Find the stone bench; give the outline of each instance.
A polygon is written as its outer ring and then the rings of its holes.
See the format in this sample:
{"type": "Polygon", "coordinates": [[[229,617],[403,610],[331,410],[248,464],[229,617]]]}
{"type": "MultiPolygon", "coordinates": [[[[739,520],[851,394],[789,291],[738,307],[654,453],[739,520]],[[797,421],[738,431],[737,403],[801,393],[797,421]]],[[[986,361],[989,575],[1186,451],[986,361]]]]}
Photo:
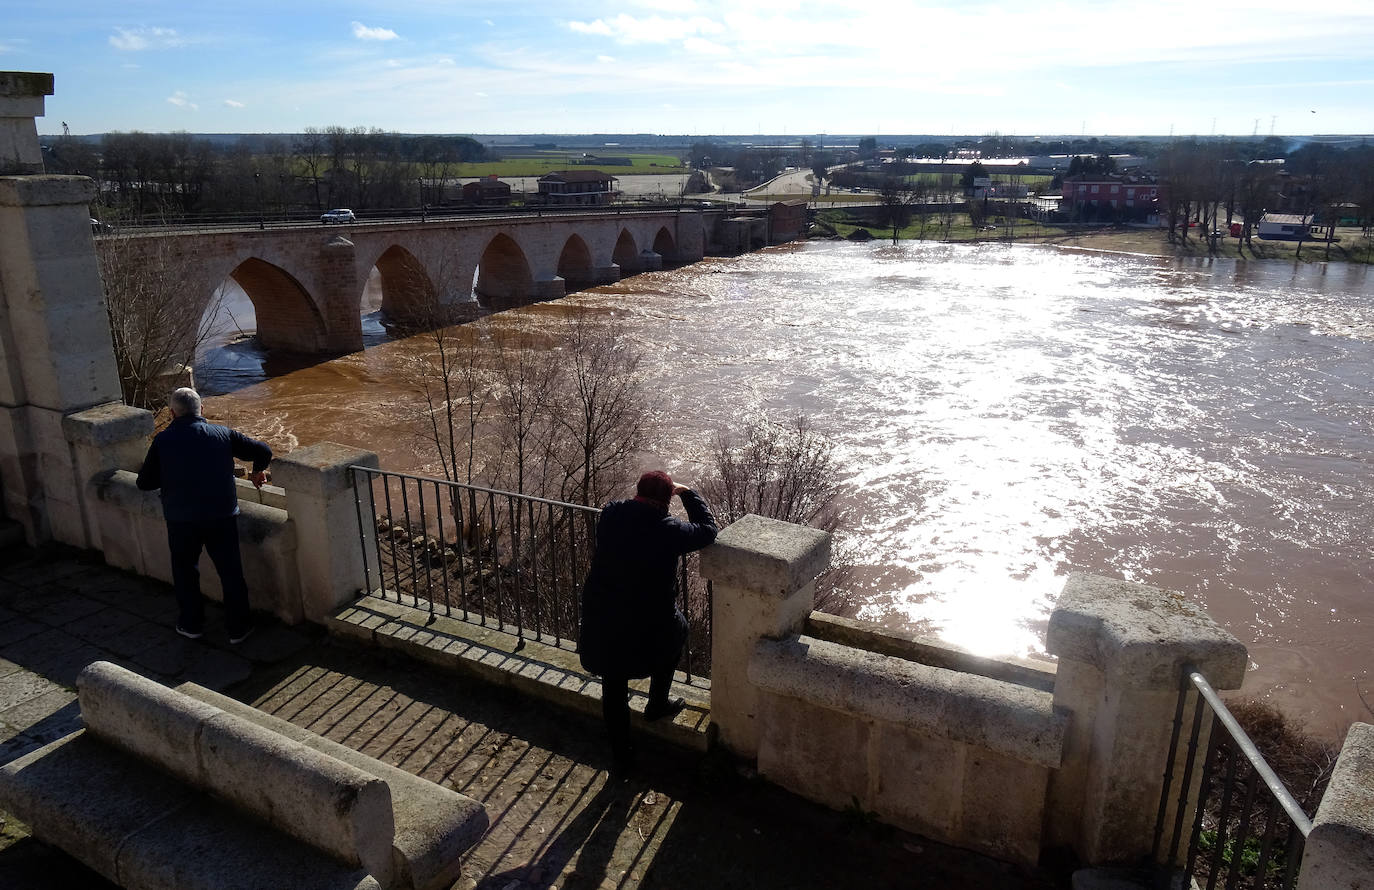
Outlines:
{"type": "Polygon", "coordinates": [[[200,689],[173,690],[109,663],[95,662],[77,678],[84,729],[0,767],[0,804],[29,824],[35,837],[61,848],[113,882],[128,888],[227,888],[290,887],[294,890],[408,890],[447,887],[458,874],[458,855],[486,829],[486,815],[479,803],[405,773],[353,752],[347,761],[308,743],[297,728],[289,735],[251,716],[248,707],[200,689]]]}

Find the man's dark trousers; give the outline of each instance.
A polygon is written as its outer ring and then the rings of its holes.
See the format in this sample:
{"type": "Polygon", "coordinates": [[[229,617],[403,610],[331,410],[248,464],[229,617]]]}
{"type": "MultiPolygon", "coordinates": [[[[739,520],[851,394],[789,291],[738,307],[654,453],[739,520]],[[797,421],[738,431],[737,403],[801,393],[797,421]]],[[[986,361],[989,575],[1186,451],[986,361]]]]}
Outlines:
{"type": "Polygon", "coordinates": [[[251,622],[247,588],[240,559],[237,514],[221,518],[195,521],[167,521],[167,527],[174,589],[179,609],[178,625],[187,632],[200,633],[204,628],[204,606],[200,589],[198,563],[202,548],[207,552],[220,577],[226,614],[226,628],[230,637],[236,637],[247,631],[251,622]]]}
{"type": "MultiPolygon", "coordinates": [[[[614,764],[617,769],[633,768],[635,756],[630,734],[629,677],[609,675],[602,678],[602,695],[603,719],[607,729],[614,764]]],[[[667,704],[675,669],[675,662],[670,662],[650,676],[649,703],[661,706],[667,704]]]]}

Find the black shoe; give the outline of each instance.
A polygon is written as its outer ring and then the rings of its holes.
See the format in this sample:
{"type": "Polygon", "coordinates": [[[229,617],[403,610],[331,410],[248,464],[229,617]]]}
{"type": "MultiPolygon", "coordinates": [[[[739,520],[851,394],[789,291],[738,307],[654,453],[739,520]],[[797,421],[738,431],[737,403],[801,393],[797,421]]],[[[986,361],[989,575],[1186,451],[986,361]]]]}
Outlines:
{"type": "Polygon", "coordinates": [[[686,704],[685,700],[681,698],[672,698],[660,703],[651,701],[646,705],[643,714],[645,720],[652,722],[666,717],[670,718],[675,716],[685,708],[686,704]]]}
{"type": "Polygon", "coordinates": [[[176,633],[190,640],[200,640],[203,636],[203,632],[199,631],[192,631],[185,628],[178,623],[175,627],[176,633]]]}
{"type": "Polygon", "coordinates": [[[251,625],[236,634],[230,633],[228,641],[232,645],[236,645],[247,639],[254,631],[254,627],[251,625]]]}

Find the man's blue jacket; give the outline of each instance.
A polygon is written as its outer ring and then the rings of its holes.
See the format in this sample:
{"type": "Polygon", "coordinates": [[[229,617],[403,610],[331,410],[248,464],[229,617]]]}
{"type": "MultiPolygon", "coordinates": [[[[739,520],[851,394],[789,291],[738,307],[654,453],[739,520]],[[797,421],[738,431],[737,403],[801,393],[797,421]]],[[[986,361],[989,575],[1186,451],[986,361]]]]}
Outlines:
{"type": "Polygon", "coordinates": [[[252,462],[253,472],[264,471],[272,459],[272,451],[268,445],[224,426],[209,423],[202,416],[176,417],[167,429],[155,436],[137,478],[137,486],[143,490],[161,490],[164,517],[169,522],[205,521],[224,518],[239,513],[237,492],[234,480],[234,458],[252,462]]]}

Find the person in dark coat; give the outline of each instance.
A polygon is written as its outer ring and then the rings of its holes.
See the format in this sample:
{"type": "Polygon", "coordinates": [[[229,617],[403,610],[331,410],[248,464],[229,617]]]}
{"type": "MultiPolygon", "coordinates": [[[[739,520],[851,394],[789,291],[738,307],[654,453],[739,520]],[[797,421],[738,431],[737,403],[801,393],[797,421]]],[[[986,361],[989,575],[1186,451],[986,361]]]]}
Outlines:
{"type": "Polygon", "coordinates": [[[666,472],[652,471],[641,476],[634,499],[607,503],[599,517],[595,550],[583,590],[579,653],[583,668],[602,677],[603,712],[616,771],[624,772],[633,766],[628,697],[629,679],[650,677],[650,691],[644,714],[646,721],[674,716],[686,705],[682,699],[669,698],[673,675],[687,637],[687,622],[675,603],[675,580],[680,556],[712,544],[719,529],[704,499],[686,486],[674,484],[666,472]],[[672,496],[679,495],[689,518],[684,522],[668,515],[672,496]]]}
{"type": "Polygon", "coordinates": [[[204,606],[200,590],[198,563],[202,549],[208,553],[221,578],[229,643],[238,644],[252,631],[248,593],[241,562],[237,524],[239,511],[237,489],[234,479],[234,459],[252,461],[251,481],[260,489],[273,454],[269,446],[229,428],[209,423],[201,414],[201,397],[189,387],[174,390],[169,401],[174,418],[169,427],[154,437],[136,481],[141,490],[159,490],[167,529],[174,589],[178,605],[177,633],[192,640],[201,638],[204,630],[204,606]]]}

